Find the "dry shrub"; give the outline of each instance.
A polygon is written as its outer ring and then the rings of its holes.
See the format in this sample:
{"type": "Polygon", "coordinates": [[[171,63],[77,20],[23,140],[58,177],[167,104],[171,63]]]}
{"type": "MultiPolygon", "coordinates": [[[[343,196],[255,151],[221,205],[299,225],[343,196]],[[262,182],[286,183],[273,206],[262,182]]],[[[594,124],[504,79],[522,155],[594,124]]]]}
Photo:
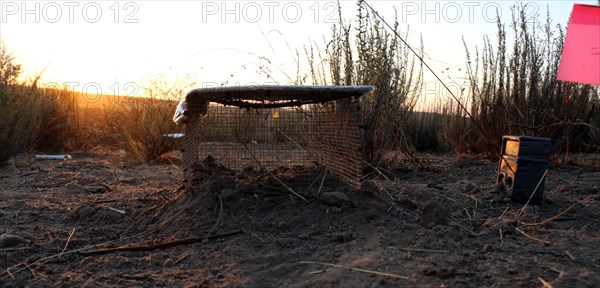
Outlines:
{"type": "Polygon", "coordinates": [[[408,114],[406,125],[414,150],[418,151],[441,152],[448,152],[449,148],[440,135],[443,130],[444,123],[448,123],[449,116],[439,112],[440,110],[434,106],[425,111],[413,111],[408,114]]]}
{"type": "MultiPolygon", "coordinates": [[[[304,49],[304,59],[300,57],[300,51],[291,52],[296,62],[295,75],[283,71],[282,67],[274,66],[283,73],[287,82],[299,85],[372,85],[375,90],[361,98],[363,135],[364,139],[363,156],[365,161],[374,166],[386,166],[390,168],[398,164],[400,153],[387,153],[397,150],[410,154],[415,148],[431,144],[412,144],[410,137],[413,133],[412,128],[405,126],[417,102],[423,81],[423,65],[405,44],[401,43],[395,33],[400,33],[398,20],[393,22],[394,31],[390,31],[378,17],[367,10],[361,0],[357,2],[358,14],[354,22],[356,26],[344,22],[339,5],[338,9],[340,22],[333,26],[330,38],[325,40],[324,49],[314,42],[304,49]],[[384,155],[395,155],[390,159],[384,155]]],[[[267,75],[268,80],[273,81],[270,74],[272,63],[267,58],[259,57],[259,73],[267,75]]],[[[319,127],[302,127],[283,130],[285,134],[292,133],[304,134],[306,129],[319,129],[319,127]]],[[[424,53],[421,40],[418,57],[423,57],[424,53]]],[[[304,139],[303,141],[318,141],[318,139],[304,139]]],[[[437,136],[437,130],[430,133],[437,136]]],[[[405,38],[409,32],[403,31],[405,38]]],[[[210,122],[211,118],[203,121],[210,122]]]]}
{"type": "Polygon", "coordinates": [[[36,124],[32,118],[32,114],[37,112],[37,104],[34,90],[31,86],[24,83],[18,83],[17,79],[21,71],[21,66],[14,63],[14,58],[7,50],[5,46],[0,42],[0,163],[3,163],[15,154],[25,151],[27,145],[30,141],[34,133],[33,129],[37,130],[36,124]]]}
{"type": "Polygon", "coordinates": [[[513,16],[512,27],[514,39],[511,53],[507,51],[505,26],[498,20],[497,48],[495,49],[487,37],[481,50],[476,50],[473,60],[466,44],[468,71],[470,82],[470,99],[472,119],[465,118],[465,112],[453,104],[446,107],[446,112],[452,115],[452,120],[445,125],[445,137],[453,146],[456,152],[472,152],[493,155],[498,153],[502,135],[522,135],[548,137],[555,141],[555,151],[564,153],[569,151],[582,150],[583,146],[598,146],[598,128],[592,120],[597,117],[599,89],[591,86],[557,81],[556,77],[565,34],[559,25],[555,31],[548,16],[546,23],[528,23],[525,12],[527,6],[522,6],[513,16]]]}
{"type": "MultiPolygon", "coordinates": [[[[362,97],[362,105],[364,137],[364,160],[375,166],[386,166],[392,168],[397,164],[397,158],[388,159],[384,157],[388,151],[395,150],[411,153],[413,149],[406,126],[406,122],[418,99],[423,81],[423,67],[406,45],[402,44],[396,35],[400,33],[398,21],[393,22],[394,31],[389,31],[376,15],[372,15],[359,1],[357,5],[358,9],[356,34],[352,34],[352,25],[341,22],[333,27],[332,39],[327,46],[327,54],[332,85],[374,85],[374,91],[362,97]]],[[[319,69],[311,67],[311,72],[314,77],[319,75],[319,69]]],[[[423,48],[421,43],[419,51],[423,57],[423,48]]]]}
{"type": "Polygon", "coordinates": [[[81,95],[77,92],[66,89],[60,89],[52,87],[38,89],[39,114],[36,120],[39,124],[40,129],[32,143],[36,150],[50,153],[55,152],[61,152],[87,149],[93,147],[97,144],[93,127],[93,119],[96,114],[87,112],[81,108],[81,95]]]}
{"type": "MultiPolygon", "coordinates": [[[[256,141],[257,132],[258,126],[260,122],[260,116],[258,110],[248,109],[235,109],[231,115],[231,131],[235,141],[242,144],[247,144],[252,141],[256,141]]],[[[223,119],[222,121],[228,121],[223,119]]]]}
{"type": "Polygon", "coordinates": [[[18,153],[37,151],[50,153],[55,152],[62,152],[86,147],[90,137],[82,137],[86,130],[82,123],[76,96],[72,91],[50,88],[40,88],[37,84],[38,77],[32,80],[19,83],[18,78],[21,72],[21,66],[14,63],[14,59],[4,46],[0,42],[0,157],[0,162],[4,162],[12,156],[18,153]]]}
{"type": "Polygon", "coordinates": [[[182,129],[175,124],[172,119],[176,105],[191,84],[185,80],[179,79],[172,83],[162,76],[150,82],[144,89],[145,93],[144,97],[114,97],[111,102],[105,108],[105,120],[108,131],[105,130],[104,143],[117,149],[123,149],[129,158],[138,162],[150,162],[164,154],[180,147],[179,140],[164,136],[171,133],[181,133],[182,129]]]}

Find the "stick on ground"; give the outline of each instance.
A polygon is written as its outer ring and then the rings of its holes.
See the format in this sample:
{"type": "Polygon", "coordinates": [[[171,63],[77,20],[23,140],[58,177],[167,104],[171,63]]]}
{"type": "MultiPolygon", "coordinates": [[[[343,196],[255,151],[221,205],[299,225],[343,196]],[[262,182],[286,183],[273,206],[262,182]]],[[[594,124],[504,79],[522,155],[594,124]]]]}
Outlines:
{"type": "Polygon", "coordinates": [[[540,225],[551,222],[552,221],[567,213],[577,205],[577,203],[576,203],[574,204],[573,204],[563,211],[558,214],[543,221],[534,223],[527,223],[521,222],[520,224],[524,226],[533,226],[540,225]]]}
{"type": "Polygon", "coordinates": [[[339,268],[355,271],[364,273],[378,275],[406,280],[410,279],[408,277],[394,274],[390,273],[376,271],[364,269],[345,266],[335,264],[320,262],[306,261],[302,261],[298,263],[305,264],[314,264],[339,268]]]}
{"type": "Polygon", "coordinates": [[[239,230],[233,232],[222,234],[202,237],[198,238],[194,238],[182,239],[162,243],[143,246],[134,246],[128,245],[111,248],[101,249],[97,250],[83,251],[79,251],[80,254],[87,256],[93,255],[106,254],[115,252],[130,251],[150,251],[158,249],[163,249],[177,246],[182,245],[186,245],[200,242],[206,239],[212,239],[229,237],[241,234],[243,231],[239,230]]]}
{"type": "Polygon", "coordinates": [[[69,244],[73,236],[76,229],[77,228],[73,228],[68,237],[64,247],[60,253],[61,254],[57,257],[60,258],[62,256],[68,247],[69,244]]]}
{"type": "Polygon", "coordinates": [[[537,241],[546,245],[548,245],[551,243],[548,241],[542,240],[531,236],[526,233],[520,229],[519,228],[515,228],[516,230],[517,231],[528,238],[532,240],[537,241]]]}

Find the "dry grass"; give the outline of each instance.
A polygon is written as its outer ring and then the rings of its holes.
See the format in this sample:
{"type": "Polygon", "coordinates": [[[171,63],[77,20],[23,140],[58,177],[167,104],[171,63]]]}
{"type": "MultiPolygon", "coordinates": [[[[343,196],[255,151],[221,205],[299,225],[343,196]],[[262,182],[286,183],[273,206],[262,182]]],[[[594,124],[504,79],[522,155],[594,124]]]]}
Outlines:
{"type": "Polygon", "coordinates": [[[29,85],[17,83],[17,79],[21,71],[21,66],[14,63],[14,58],[8,53],[6,48],[0,42],[0,163],[5,161],[17,153],[24,151],[31,138],[32,133],[31,129],[35,127],[30,113],[35,113],[37,108],[33,90],[29,85]]]}
{"type": "MultiPolygon", "coordinates": [[[[394,33],[400,33],[399,25],[396,20],[393,25],[397,31],[388,31],[381,21],[359,2],[357,3],[358,13],[355,23],[355,29],[351,24],[341,21],[332,27],[331,39],[327,41],[324,55],[315,51],[321,51],[313,45],[305,51],[308,61],[310,79],[317,85],[374,85],[374,91],[362,98],[364,149],[364,160],[375,166],[394,166],[397,159],[383,159],[386,151],[399,149],[408,153],[413,147],[405,124],[418,99],[423,81],[421,64],[405,45],[399,42],[394,33]]],[[[296,77],[305,81],[308,77],[296,77]]],[[[342,19],[340,6],[340,19],[342,19]]],[[[423,46],[419,51],[423,52],[423,46]]]]}
{"type": "MultiPolygon", "coordinates": [[[[395,35],[407,35],[408,31],[401,32],[397,20],[392,25],[396,31],[390,30],[359,1],[357,18],[350,24],[342,20],[332,27],[331,35],[320,48],[314,41],[302,53],[290,51],[296,61],[295,76],[279,67],[269,67],[271,60],[259,56],[258,74],[271,78],[271,70],[278,69],[286,75],[288,83],[324,85],[373,85],[374,91],[362,99],[364,150],[364,160],[374,166],[395,167],[399,159],[385,159],[384,155],[403,155],[386,151],[399,150],[409,154],[416,150],[441,151],[453,150],[456,154],[483,153],[495,156],[498,152],[502,135],[512,134],[548,137],[554,141],[556,154],[567,155],[571,152],[600,152],[600,88],[557,81],[556,76],[564,39],[564,31],[559,25],[556,29],[549,19],[544,23],[527,23],[524,5],[516,12],[507,32],[504,24],[499,22],[495,43],[487,37],[480,49],[473,50],[465,43],[469,87],[458,97],[469,107],[470,119],[456,102],[438,103],[425,112],[413,112],[423,84],[423,65],[395,35]],[[508,43],[507,36],[514,39],[514,43],[508,43]]],[[[21,69],[4,45],[0,42],[0,163],[16,154],[28,151],[57,152],[84,150],[97,145],[103,145],[125,150],[132,160],[143,162],[150,161],[178,147],[179,143],[162,135],[182,130],[170,121],[176,102],[195,82],[188,77],[172,82],[161,76],[146,85],[146,97],[133,100],[121,96],[102,107],[84,107],[81,94],[59,88],[39,88],[35,80],[18,82],[21,69]]],[[[251,118],[257,115],[239,114],[241,122],[234,126],[241,141],[285,141],[285,135],[301,135],[303,130],[320,127],[305,127],[294,122],[263,135],[254,135],[251,118]]],[[[207,139],[217,141],[223,137],[216,128],[207,132],[207,139]]],[[[210,127],[218,127],[219,119],[209,116],[203,120],[210,127]]],[[[423,55],[422,43],[418,50],[423,55]]]]}
{"type": "Polygon", "coordinates": [[[600,141],[598,124],[600,88],[591,86],[557,81],[556,76],[564,39],[564,30],[559,26],[555,31],[549,17],[546,23],[528,23],[525,16],[526,6],[522,6],[514,15],[511,25],[514,41],[511,52],[507,49],[505,25],[499,21],[496,49],[487,37],[481,50],[476,50],[473,58],[466,42],[468,76],[470,80],[470,89],[468,93],[473,119],[465,118],[464,112],[452,104],[445,108],[445,112],[455,116],[446,125],[444,135],[457,152],[486,153],[493,156],[498,152],[502,135],[524,135],[546,137],[555,140],[555,152],[565,154],[571,151],[588,152],[597,151],[600,141]],[[483,128],[479,131],[476,124],[483,128]]]}
{"type": "Polygon", "coordinates": [[[89,146],[91,137],[85,136],[91,129],[85,129],[81,113],[78,107],[78,97],[73,91],[38,87],[37,82],[38,78],[20,83],[17,79],[21,72],[21,66],[14,63],[14,59],[4,46],[0,45],[0,152],[0,162],[3,162],[12,156],[18,153],[38,151],[51,152],[60,152],[78,149],[89,146]]]}
{"type": "Polygon", "coordinates": [[[145,90],[146,97],[133,98],[121,97],[119,101],[114,101],[105,107],[105,125],[108,129],[108,134],[106,138],[106,143],[113,148],[125,150],[127,158],[139,162],[147,162],[152,161],[164,154],[180,147],[179,141],[165,136],[165,134],[179,133],[183,130],[172,121],[174,109],[188,88],[194,84],[187,78],[179,79],[173,85],[163,77],[158,77],[146,85],[145,90]]]}

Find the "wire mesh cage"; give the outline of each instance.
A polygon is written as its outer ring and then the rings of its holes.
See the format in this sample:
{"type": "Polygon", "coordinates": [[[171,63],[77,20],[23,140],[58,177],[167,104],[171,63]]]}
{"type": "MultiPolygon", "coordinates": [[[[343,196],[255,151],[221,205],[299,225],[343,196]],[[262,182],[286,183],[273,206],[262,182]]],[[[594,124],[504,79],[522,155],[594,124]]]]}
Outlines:
{"type": "Polygon", "coordinates": [[[296,187],[307,190],[314,185],[317,176],[329,173],[329,179],[355,187],[360,185],[362,133],[361,126],[360,97],[371,90],[371,86],[248,86],[246,87],[206,88],[192,90],[180,104],[174,119],[185,124],[183,155],[184,182],[188,190],[206,189],[211,190],[233,189],[250,179],[258,183],[261,179],[274,178],[285,187],[287,182],[296,187]]]}

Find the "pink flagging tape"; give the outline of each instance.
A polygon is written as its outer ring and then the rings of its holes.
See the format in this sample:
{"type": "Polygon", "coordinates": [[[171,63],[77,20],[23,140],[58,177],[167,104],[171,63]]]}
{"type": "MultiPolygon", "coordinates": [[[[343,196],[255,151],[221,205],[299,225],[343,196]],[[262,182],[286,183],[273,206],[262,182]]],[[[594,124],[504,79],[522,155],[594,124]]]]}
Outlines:
{"type": "Polygon", "coordinates": [[[600,86],[600,6],[575,4],[570,19],[558,71],[557,80],[581,83],[600,86]]]}

